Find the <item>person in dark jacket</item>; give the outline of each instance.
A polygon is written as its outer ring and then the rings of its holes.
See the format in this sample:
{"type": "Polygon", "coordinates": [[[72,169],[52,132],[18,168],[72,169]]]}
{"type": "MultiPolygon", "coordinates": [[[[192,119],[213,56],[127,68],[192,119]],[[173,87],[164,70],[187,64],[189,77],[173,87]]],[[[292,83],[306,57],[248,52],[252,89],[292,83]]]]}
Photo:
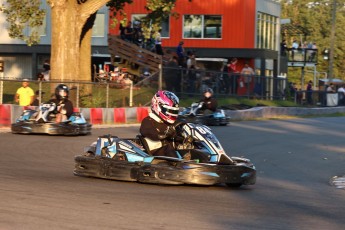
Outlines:
{"type": "Polygon", "coordinates": [[[68,119],[73,113],[73,104],[68,98],[69,94],[69,90],[68,86],[63,84],[60,84],[56,87],[55,92],[55,98],[49,100],[49,103],[53,103],[52,102],[56,104],[56,109],[54,112],[56,115],[56,122],[60,122],[68,119]]]}
{"type": "Polygon", "coordinates": [[[202,102],[203,103],[201,109],[204,114],[210,114],[216,111],[218,106],[218,103],[216,99],[212,97],[213,95],[213,90],[210,88],[208,88],[204,90],[204,98],[199,102],[202,102]]]}
{"type": "Polygon", "coordinates": [[[163,91],[159,91],[153,96],[151,106],[151,113],[145,118],[143,120],[141,124],[140,131],[146,142],[149,149],[148,151],[151,155],[158,156],[178,157],[174,145],[174,140],[176,137],[176,132],[174,124],[178,116],[179,108],[179,100],[177,96],[173,93],[169,91],[163,91]]]}

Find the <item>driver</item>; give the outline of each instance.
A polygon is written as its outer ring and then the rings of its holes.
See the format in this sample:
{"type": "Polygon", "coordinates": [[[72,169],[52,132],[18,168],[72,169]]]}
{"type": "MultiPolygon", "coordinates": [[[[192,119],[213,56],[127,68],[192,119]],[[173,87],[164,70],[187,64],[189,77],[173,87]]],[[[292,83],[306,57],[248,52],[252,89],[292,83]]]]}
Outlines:
{"type": "Polygon", "coordinates": [[[173,93],[169,91],[159,91],[152,97],[151,107],[151,111],[147,117],[143,119],[142,124],[141,122],[140,132],[146,141],[151,155],[158,156],[178,157],[174,147],[174,139],[176,136],[176,132],[174,124],[178,116],[179,108],[179,98],[173,93]]]}
{"type": "Polygon", "coordinates": [[[208,88],[204,90],[204,98],[199,102],[203,103],[201,109],[199,110],[202,110],[203,114],[211,114],[217,110],[218,103],[216,99],[212,97],[213,95],[213,90],[210,88],[208,88]]]}
{"type": "Polygon", "coordinates": [[[61,122],[66,120],[72,115],[73,111],[73,106],[72,101],[68,100],[69,90],[68,86],[64,84],[60,84],[56,87],[55,92],[55,98],[48,101],[50,102],[47,103],[52,103],[52,102],[56,104],[56,110],[53,112],[56,114],[56,118],[55,122],[61,122]]]}

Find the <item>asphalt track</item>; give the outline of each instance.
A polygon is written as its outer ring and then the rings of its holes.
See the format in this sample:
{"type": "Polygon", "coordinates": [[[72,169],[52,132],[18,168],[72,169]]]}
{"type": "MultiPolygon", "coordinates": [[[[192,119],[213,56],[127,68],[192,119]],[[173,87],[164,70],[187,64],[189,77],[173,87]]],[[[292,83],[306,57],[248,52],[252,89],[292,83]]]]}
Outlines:
{"type": "Polygon", "coordinates": [[[256,166],[258,173],[257,184],[234,189],[223,186],[204,187],[200,186],[162,186],[79,177],[73,175],[73,157],[82,152],[84,147],[94,141],[98,135],[112,134],[124,137],[132,137],[138,133],[138,126],[93,129],[93,135],[76,137],[59,137],[40,135],[16,135],[6,132],[0,133],[0,230],[25,229],[153,229],[240,229],[322,229],[333,230],[344,229],[345,221],[345,190],[330,186],[328,182],[332,176],[345,174],[345,117],[327,118],[237,122],[225,127],[213,127],[214,131],[227,151],[232,155],[250,158],[256,166]]]}

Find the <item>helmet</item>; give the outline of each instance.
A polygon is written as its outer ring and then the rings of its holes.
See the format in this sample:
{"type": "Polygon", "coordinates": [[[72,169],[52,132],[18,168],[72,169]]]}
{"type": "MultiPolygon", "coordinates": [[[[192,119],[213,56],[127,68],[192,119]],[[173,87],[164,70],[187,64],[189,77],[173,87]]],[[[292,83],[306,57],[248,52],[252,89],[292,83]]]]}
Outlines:
{"type": "Polygon", "coordinates": [[[179,109],[179,98],[173,93],[169,91],[159,91],[153,96],[151,104],[151,110],[164,121],[168,123],[173,124],[176,120],[178,115],[179,109]]]}
{"type": "Polygon", "coordinates": [[[210,93],[211,95],[210,96],[214,95],[213,94],[213,89],[211,88],[206,88],[203,93],[205,94],[206,93],[210,93]]]}
{"type": "Polygon", "coordinates": [[[65,98],[67,99],[69,94],[69,90],[68,86],[63,84],[60,84],[56,87],[55,91],[55,95],[58,100],[65,99],[65,98]]]}

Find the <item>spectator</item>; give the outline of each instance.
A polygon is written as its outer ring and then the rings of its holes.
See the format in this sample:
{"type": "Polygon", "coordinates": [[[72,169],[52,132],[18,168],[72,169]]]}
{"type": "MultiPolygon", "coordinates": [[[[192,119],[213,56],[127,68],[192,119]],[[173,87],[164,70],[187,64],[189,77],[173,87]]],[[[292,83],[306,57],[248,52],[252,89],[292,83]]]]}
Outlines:
{"type": "Polygon", "coordinates": [[[237,80],[239,71],[238,71],[237,67],[238,59],[233,57],[228,65],[228,70],[230,75],[230,87],[231,93],[235,94],[237,91],[237,80]]]}
{"type": "Polygon", "coordinates": [[[155,34],[155,47],[156,53],[160,55],[164,55],[162,47],[161,31],[161,29],[159,29],[155,34]]]}
{"type": "Polygon", "coordinates": [[[245,64],[241,72],[241,74],[243,77],[246,89],[249,90],[249,87],[253,77],[254,74],[255,76],[254,70],[250,67],[248,62],[245,62],[245,64]]]}
{"type": "Polygon", "coordinates": [[[22,86],[23,87],[18,88],[15,95],[15,102],[19,102],[19,105],[22,106],[29,106],[33,103],[34,99],[34,91],[29,86],[29,84],[28,79],[23,79],[22,86]]]}
{"type": "Polygon", "coordinates": [[[178,62],[179,66],[180,66],[184,67],[185,65],[185,55],[184,46],[183,48],[184,42],[182,41],[180,41],[178,47],[177,45],[176,53],[178,58],[178,62]]]}
{"type": "Polygon", "coordinates": [[[297,54],[297,49],[299,48],[299,44],[298,44],[297,40],[294,40],[292,44],[292,48],[291,52],[293,53],[291,53],[292,57],[293,62],[294,61],[295,55],[296,52],[297,54]]]}
{"type": "Polygon", "coordinates": [[[125,40],[129,42],[133,42],[133,40],[134,30],[133,30],[131,21],[130,20],[124,30],[125,40]]]}
{"type": "Polygon", "coordinates": [[[217,110],[218,104],[217,100],[214,98],[213,97],[213,91],[211,88],[207,88],[204,92],[204,96],[203,99],[199,102],[202,102],[203,103],[201,109],[202,113],[206,115],[214,113],[217,110]]]}
{"type": "Polygon", "coordinates": [[[326,88],[327,93],[335,93],[335,91],[333,83],[331,82],[327,88],[327,90],[326,88]]]}
{"type": "Polygon", "coordinates": [[[312,105],[313,104],[312,95],[313,90],[312,87],[312,81],[310,80],[307,85],[306,92],[307,103],[308,105],[312,105]]]}
{"type": "Polygon", "coordinates": [[[341,85],[338,89],[338,99],[339,97],[338,105],[345,105],[345,85],[341,85]]]}
{"type": "Polygon", "coordinates": [[[145,118],[143,120],[140,127],[140,132],[146,141],[148,146],[147,150],[151,155],[158,156],[178,157],[174,145],[174,140],[176,136],[176,131],[173,124],[174,124],[178,116],[179,106],[179,100],[177,96],[173,93],[169,91],[159,91],[152,97],[151,108],[151,113],[145,118]]]}
{"type": "Polygon", "coordinates": [[[49,60],[45,60],[44,65],[43,63],[43,68],[44,70],[42,74],[43,74],[43,80],[45,81],[49,81],[50,77],[50,64],[49,60]]]}
{"type": "Polygon", "coordinates": [[[281,51],[280,49],[281,53],[281,56],[286,56],[287,44],[285,38],[281,43],[280,47],[281,51]]]}

